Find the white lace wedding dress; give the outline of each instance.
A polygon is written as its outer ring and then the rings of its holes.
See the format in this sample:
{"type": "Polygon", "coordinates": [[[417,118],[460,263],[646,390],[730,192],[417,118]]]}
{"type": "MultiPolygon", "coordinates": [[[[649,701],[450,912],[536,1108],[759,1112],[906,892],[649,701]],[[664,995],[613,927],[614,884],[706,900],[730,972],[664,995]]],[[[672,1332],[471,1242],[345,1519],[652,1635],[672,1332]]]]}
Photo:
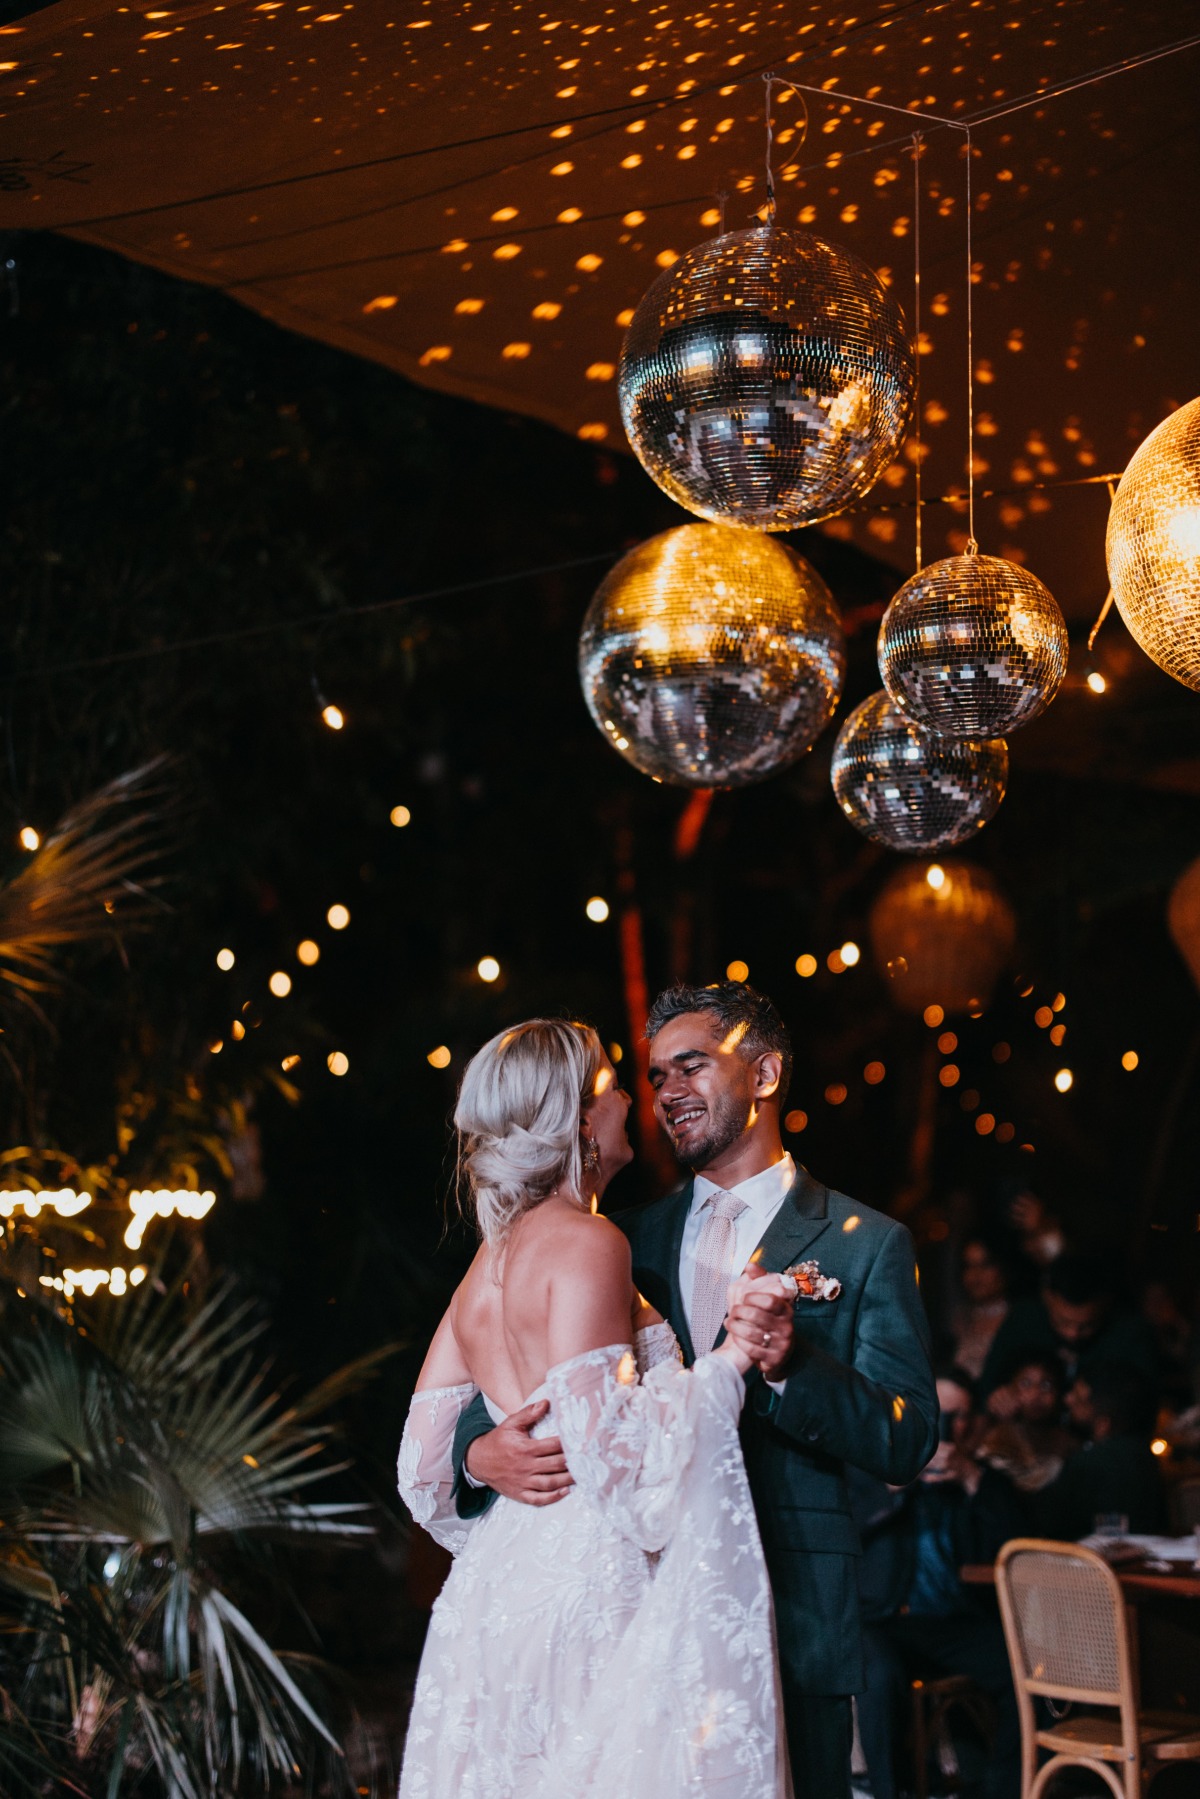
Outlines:
{"type": "Polygon", "coordinates": [[[456,1423],[477,1390],[467,1385],[416,1393],[406,1422],[398,1465],[399,1490],[417,1522],[455,1554],[455,1564],[433,1611],[415,1691],[400,1785],[400,1799],[789,1799],[770,1592],[738,1438],[744,1382],[728,1358],[709,1354],[685,1371],[669,1325],[638,1332],[635,1358],[624,1344],[590,1352],[554,1367],[529,1401],[547,1396],[551,1407],[537,1434],[559,1434],[575,1485],[563,1501],[538,1509],[500,1498],[476,1521],[459,1519],[453,1497],[452,1448],[456,1423]]]}

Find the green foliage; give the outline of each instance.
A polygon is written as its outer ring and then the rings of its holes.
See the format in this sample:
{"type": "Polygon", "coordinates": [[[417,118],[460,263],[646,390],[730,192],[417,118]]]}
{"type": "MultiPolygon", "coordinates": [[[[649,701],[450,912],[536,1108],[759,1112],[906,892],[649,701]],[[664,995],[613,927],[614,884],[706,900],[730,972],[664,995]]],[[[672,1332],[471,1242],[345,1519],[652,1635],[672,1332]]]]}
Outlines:
{"type": "Polygon", "coordinates": [[[295,1541],[353,1543],[373,1534],[362,1504],[313,1499],[312,1488],[339,1468],[324,1455],[330,1432],[317,1418],[391,1352],[385,1348],[338,1373],[305,1399],[284,1404],[254,1346],[263,1326],[225,1282],[195,1307],[153,1278],[125,1303],[97,1307],[89,1329],[7,1287],[0,1290],[0,1700],[0,1782],[11,1799],[66,1793],[109,1799],[137,1791],[177,1799],[207,1799],[253,1793],[352,1791],[319,1667],[311,1658],[274,1649],[254,1621],[253,1593],[266,1579],[279,1588],[273,1546],[295,1541]]]}

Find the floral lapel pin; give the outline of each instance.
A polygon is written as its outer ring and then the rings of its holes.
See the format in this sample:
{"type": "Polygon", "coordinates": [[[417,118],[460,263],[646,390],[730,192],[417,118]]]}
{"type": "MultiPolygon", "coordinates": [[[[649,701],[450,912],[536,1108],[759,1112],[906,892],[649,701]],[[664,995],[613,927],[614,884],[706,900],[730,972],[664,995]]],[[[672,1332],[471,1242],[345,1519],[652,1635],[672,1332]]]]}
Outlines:
{"type": "Polygon", "coordinates": [[[815,1259],[794,1263],[783,1271],[783,1279],[793,1285],[796,1297],[818,1301],[831,1301],[837,1299],[842,1291],[842,1283],[835,1277],[822,1274],[815,1259]]]}

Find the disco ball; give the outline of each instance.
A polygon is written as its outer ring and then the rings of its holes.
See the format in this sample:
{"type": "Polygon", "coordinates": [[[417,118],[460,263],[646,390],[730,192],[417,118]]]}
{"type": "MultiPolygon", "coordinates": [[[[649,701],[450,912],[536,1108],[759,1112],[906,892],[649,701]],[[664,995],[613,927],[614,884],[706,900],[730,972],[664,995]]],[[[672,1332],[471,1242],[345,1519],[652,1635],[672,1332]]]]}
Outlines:
{"type": "Polygon", "coordinates": [[[778,532],[837,513],[870,488],[897,453],[913,410],[915,364],[901,312],[874,272],[852,253],[805,232],[757,227],[710,239],[685,254],[652,284],[634,314],[622,351],[619,374],[620,413],[631,445],[647,472],[677,503],[707,519],[778,532]]]}
{"type": "Polygon", "coordinates": [[[1143,650],[1166,672],[1188,687],[1200,691],[1200,398],[1181,407],[1156,427],[1134,454],[1121,479],[1110,511],[1106,547],[1110,585],[1125,623],[1143,650]]]}
{"type": "Polygon", "coordinates": [[[836,799],[850,822],[871,840],[905,852],[940,850],[965,841],[992,818],[1004,797],[1008,766],[1007,744],[1002,740],[970,741],[939,736],[918,726],[892,704],[886,692],[879,691],[860,704],[842,726],[833,752],[832,779],[836,799]]]}
{"type": "Polygon", "coordinates": [[[946,1013],[973,1010],[986,1005],[1014,945],[1017,927],[1010,903],[988,871],[961,861],[946,864],[908,865],[897,870],[879,892],[869,916],[869,935],[877,966],[887,979],[891,996],[901,1009],[918,1014],[937,1003],[946,1013]]]}
{"type": "Polygon", "coordinates": [[[838,609],[819,574],[787,547],[757,533],[725,526],[692,524],[675,528],[643,543],[621,560],[597,590],[584,621],[579,646],[579,677],[591,716],[615,748],[641,772],[666,782],[691,787],[736,787],[766,778],[799,758],[828,722],[839,698],[844,671],[844,638],[838,609]]]}
{"type": "Polygon", "coordinates": [[[967,553],[930,564],[901,586],[885,613],[879,635],[879,670],[891,700],[916,723],[950,737],[975,739],[1002,736],[1039,716],[1055,697],[1066,671],[1069,644],[1066,623],[1054,598],[1037,578],[1009,560],[982,555],[969,548],[967,553]]]}

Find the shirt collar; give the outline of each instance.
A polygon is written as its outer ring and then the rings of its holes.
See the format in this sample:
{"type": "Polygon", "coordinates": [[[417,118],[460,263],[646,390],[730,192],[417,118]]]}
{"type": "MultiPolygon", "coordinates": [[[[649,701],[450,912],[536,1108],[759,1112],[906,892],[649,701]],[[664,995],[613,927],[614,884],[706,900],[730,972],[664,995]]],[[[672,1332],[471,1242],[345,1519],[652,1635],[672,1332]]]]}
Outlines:
{"type": "Polygon", "coordinates": [[[786,1149],[781,1159],[766,1169],[733,1187],[725,1188],[702,1175],[695,1175],[691,1212],[695,1214],[715,1192],[725,1191],[734,1194],[755,1212],[764,1215],[777,1209],[796,1181],[797,1175],[795,1162],[786,1149]]]}

